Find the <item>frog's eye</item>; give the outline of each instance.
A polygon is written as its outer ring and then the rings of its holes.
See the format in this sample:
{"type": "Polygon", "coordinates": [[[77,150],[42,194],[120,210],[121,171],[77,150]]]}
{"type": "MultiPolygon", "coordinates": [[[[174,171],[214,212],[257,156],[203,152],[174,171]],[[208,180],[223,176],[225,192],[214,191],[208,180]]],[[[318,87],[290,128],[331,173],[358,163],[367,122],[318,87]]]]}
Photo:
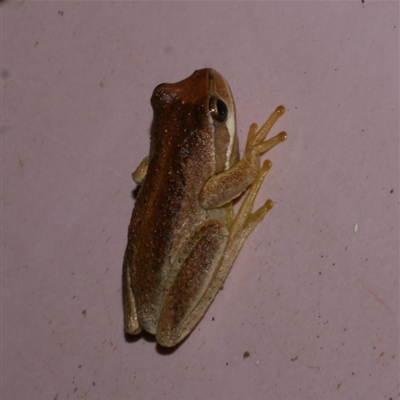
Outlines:
{"type": "Polygon", "coordinates": [[[228,108],[226,104],[220,99],[215,97],[211,97],[209,101],[209,108],[212,118],[216,121],[220,123],[222,123],[226,121],[228,114],[228,108]]]}

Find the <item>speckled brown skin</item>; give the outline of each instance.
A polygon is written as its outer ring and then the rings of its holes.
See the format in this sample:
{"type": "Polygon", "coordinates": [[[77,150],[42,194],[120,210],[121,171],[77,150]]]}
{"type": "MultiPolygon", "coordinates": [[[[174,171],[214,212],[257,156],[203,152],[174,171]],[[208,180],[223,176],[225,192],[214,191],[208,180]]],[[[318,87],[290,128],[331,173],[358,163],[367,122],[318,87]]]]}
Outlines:
{"type": "Polygon", "coordinates": [[[262,180],[271,164],[266,164],[260,169],[260,154],[284,139],[283,134],[263,143],[265,135],[250,131],[254,143],[247,144],[244,159],[239,161],[237,136],[233,136],[226,123],[210,116],[210,96],[219,97],[228,107],[228,113],[234,116],[234,104],[227,82],[215,71],[208,68],[194,72],[189,78],[174,84],[161,84],[154,90],[151,102],[154,111],[149,158],[143,161],[133,175],[135,181],[141,185],[132,215],[128,233],[128,242],[124,260],[123,279],[125,331],[131,334],[139,333],[143,329],[156,336],[157,342],[166,347],[174,346],[186,337],[202,317],[218,291],[246,237],[271,207],[270,203],[252,214],[254,199],[262,180]],[[237,197],[252,183],[253,194],[247,203],[240,219],[232,214],[231,200],[237,197]]]}

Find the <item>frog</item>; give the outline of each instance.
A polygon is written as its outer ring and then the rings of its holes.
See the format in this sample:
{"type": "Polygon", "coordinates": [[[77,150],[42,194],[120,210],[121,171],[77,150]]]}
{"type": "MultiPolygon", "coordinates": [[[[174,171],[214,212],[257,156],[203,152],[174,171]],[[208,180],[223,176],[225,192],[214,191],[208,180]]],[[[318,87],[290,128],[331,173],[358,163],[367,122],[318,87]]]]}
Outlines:
{"type": "Polygon", "coordinates": [[[124,331],[131,336],[144,331],[154,336],[158,344],[164,347],[174,347],[187,337],[203,317],[221,288],[245,240],[274,205],[270,198],[260,207],[253,211],[255,200],[264,179],[272,165],[270,160],[261,161],[261,155],[288,137],[284,131],[271,138],[265,138],[286,109],[279,105],[259,130],[256,123],[251,123],[242,159],[240,157],[236,121],[235,103],[228,83],[220,73],[210,68],[203,68],[196,71],[187,78],[175,83],[162,83],[155,88],[151,97],[153,116],[151,127],[149,155],[145,157],[131,176],[139,187],[128,230],[128,238],[123,262],[122,281],[124,312],[124,331]],[[236,214],[232,205],[240,198],[242,202],[236,214]]]}

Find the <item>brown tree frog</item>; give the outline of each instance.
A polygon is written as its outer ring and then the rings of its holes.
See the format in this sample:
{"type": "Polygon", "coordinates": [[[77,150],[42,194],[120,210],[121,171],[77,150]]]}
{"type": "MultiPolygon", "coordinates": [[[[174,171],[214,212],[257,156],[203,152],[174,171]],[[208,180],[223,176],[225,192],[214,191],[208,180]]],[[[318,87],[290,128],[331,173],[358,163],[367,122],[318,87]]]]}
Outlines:
{"type": "Polygon", "coordinates": [[[250,126],[243,158],[239,154],[234,101],[228,83],[217,71],[210,69],[200,69],[186,79],[172,84],[160,84],[154,90],[151,100],[154,115],[151,129],[150,152],[132,175],[135,182],[140,186],[128,231],[128,241],[124,258],[123,273],[124,327],[128,334],[137,334],[143,330],[155,335],[158,344],[168,347],[175,346],[191,332],[203,316],[221,287],[245,239],[272,207],[272,201],[268,200],[257,210],[253,211],[254,200],[271,165],[268,159],[260,168],[260,155],[286,139],[285,131],[265,141],[266,136],[276,121],[284,112],[284,106],[278,107],[259,130],[255,123],[250,126]],[[248,191],[236,215],[233,210],[233,200],[239,197],[244,191],[248,191]]]}

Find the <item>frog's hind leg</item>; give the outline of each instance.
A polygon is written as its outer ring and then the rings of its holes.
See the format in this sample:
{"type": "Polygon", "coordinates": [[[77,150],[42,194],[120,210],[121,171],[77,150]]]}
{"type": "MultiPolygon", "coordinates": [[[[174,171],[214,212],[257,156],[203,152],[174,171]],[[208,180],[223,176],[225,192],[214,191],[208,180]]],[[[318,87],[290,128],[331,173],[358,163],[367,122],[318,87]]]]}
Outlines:
{"type": "Polygon", "coordinates": [[[124,315],[124,329],[126,333],[131,334],[136,334],[141,333],[142,329],[139,324],[136,309],[135,302],[131,286],[131,283],[129,271],[129,266],[131,261],[129,255],[131,252],[128,244],[125,255],[124,259],[123,268],[123,274],[122,278],[123,282],[123,293],[124,315]]]}
{"type": "Polygon", "coordinates": [[[185,244],[178,257],[177,263],[180,267],[167,293],[161,313],[156,335],[157,342],[163,346],[168,347],[174,346],[186,337],[204,314],[198,315],[196,308],[215,278],[229,238],[229,231],[223,223],[217,220],[209,220],[198,227],[185,244]],[[189,326],[187,320],[192,321],[189,326]]]}
{"type": "Polygon", "coordinates": [[[185,338],[193,329],[203,316],[218,292],[231,268],[236,257],[246,238],[272,207],[273,203],[269,200],[253,213],[253,207],[255,198],[266,175],[271,166],[271,162],[267,159],[259,171],[237,214],[234,218],[229,228],[229,238],[223,242],[217,238],[223,233],[222,226],[220,231],[213,225],[219,223],[215,221],[208,222],[196,247],[187,258],[170,292],[163,310],[157,334],[157,340],[161,345],[169,347],[175,345],[185,338]],[[220,247],[213,247],[216,243],[220,243],[220,247]],[[196,259],[194,264],[192,258],[196,259]],[[191,294],[195,292],[195,297],[191,294]]]}

